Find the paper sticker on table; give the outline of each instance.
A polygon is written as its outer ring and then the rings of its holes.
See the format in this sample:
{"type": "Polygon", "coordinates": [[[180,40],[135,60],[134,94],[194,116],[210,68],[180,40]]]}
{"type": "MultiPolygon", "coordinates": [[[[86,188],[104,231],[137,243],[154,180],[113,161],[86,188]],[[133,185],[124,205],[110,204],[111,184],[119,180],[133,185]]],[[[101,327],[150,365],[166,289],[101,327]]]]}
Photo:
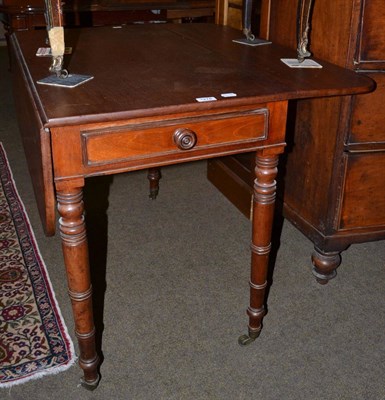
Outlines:
{"type": "Polygon", "coordinates": [[[241,39],[237,39],[231,40],[235,43],[241,44],[249,46],[259,46],[269,44],[271,44],[271,42],[263,39],[256,38],[252,41],[246,38],[239,38],[241,39]]]}
{"type": "Polygon", "coordinates": [[[85,83],[90,80],[93,79],[93,76],[74,74],[69,74],[68,77],[64,78],[58,77],[56,75],[52,75],[37,81],[38,84],[53,86],[60,87],[73,88],[85,83]]]}
{"type": "Polygon", "coordinates": [[[309,59],[305,59],[301,64],[298,60],[299,59],[292,58],[288,59],[284,58],[280,60],[285,64],[291,68],[322,68],[322,65],[313,60],[309,59]]]}
{"type": "Polygon", "coordinates": [[[199,98],[196,98],[196,101],[201,102],[205,102],[214,101],[218,100],[214,97],[203,97],[199,98]]]}
{"type": "Polygon", "coordinates": [[[228,98],[232,97],[236,97],[238,95],[235,93],[229,92],[231,93],[225,93],[221,94],[221,97],[228,98]]]}

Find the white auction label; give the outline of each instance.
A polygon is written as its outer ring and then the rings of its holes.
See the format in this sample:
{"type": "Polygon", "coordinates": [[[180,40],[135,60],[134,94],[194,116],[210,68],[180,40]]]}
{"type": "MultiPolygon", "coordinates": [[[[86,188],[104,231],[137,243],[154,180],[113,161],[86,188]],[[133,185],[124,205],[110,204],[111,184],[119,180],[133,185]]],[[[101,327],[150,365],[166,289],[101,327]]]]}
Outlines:
{"type": "Polygon", "coordinates": [[[215,101],[218,100],[214,97],[202,97],[200,98],[196,98],[196,101],[201,102],[215,101]]]}
{"type": "Polygon", "coordinates": [[[236,97],[237,95],[238,94],[234,93],[230,92],[232,93],[225,93],[221,94],[222,97],[227,98],[232,97],[236,97]]]}
{"type": "Polygon", "coordinates": [[[313,60],[309,59],[306,59],[301,62],[300,63],[298,59],[288,59],[284,58],[280,60],[285,64],[291,68],[322,68],[322,65],[313,60]]]}

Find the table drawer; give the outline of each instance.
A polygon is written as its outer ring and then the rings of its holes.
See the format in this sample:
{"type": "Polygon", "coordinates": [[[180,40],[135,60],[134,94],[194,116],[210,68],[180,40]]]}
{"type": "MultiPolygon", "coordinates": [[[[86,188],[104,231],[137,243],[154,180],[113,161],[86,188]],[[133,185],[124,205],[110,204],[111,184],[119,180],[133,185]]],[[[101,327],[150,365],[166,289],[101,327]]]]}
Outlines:
{"type": "Polygon", "coordinates": [[[134,123],[119,127],[81,131],[83,159],[84,166],[95,166],[111,163],[132,161],[149,158],[180,155],[185,156],[204,155],[220,153],[221,148],[227,151],[232,147],[237,148],[252,148],[257,143],[267,138],[268,126],[268,109],[260,109],[207,115],[198,117],[189,117],[171,120],[134,123]]]}

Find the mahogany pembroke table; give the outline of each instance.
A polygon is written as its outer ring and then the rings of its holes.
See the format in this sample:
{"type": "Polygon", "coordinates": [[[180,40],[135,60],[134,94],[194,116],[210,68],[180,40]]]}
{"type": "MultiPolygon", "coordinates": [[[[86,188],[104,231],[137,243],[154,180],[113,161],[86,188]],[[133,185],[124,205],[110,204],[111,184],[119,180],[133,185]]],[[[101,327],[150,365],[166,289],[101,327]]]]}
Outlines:
{"type": "Polygon", "coordinates": [[[95,388],[99,382],[98,368],[99,360],[95,347],[95,333],[92,310],[92,292],[82,194],[86,177],[113,174],[252,151],[256,151],[256,160],[252,230],[249,323],[249,333],[240,339],[243,345],[259,336],[264,309],[267,270],[274,210],[278,157],[285,149],[285,129],[288,100],[293,99],[356,94],[373,90],[371,79],[322,61],[322,69],[305,69],[289,68],[280,59],[284,57],[296,58],[296,52],[271,44],[254,47],[233,43],[242,34],[234,29],[212,24],[162,24],[125,26],[120,29],[106,28],[84,28],[66,31],[66,46],[73,47],[73,53],[64,62],[71,73],[92,75],[94,79],[71,89],[36,84],[38,80],[47,76],[51,59],[35,56],[37,48],[46,46],[46,31],[15,32],[10,38],[16,106],[27,157],[40,211],[47,234],[54,234],[56,204],[60,216],[59,227],[79,349],[79,365],[84,370],[83,386],[95,388]]]}

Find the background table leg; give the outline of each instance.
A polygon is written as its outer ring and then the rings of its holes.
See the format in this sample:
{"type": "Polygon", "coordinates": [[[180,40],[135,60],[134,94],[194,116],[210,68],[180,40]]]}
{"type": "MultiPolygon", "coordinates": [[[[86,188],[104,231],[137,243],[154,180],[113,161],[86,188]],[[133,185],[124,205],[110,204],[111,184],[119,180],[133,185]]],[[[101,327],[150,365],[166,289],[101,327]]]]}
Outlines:
{"type": "Polygon", "coordinates": [[[95,332],[92,307],[92,291],[88,255],[88,247],[84,216],[83,192],[82,188],[73,188],[57,192],[58,209],[60,216],[59,221],[63,252],[68,282],[69,294],[72,304],[73,313],[75,322],[75,331],[79,346],[80,355],[79,358],[79,364],[85,373],[81,383],[86,388],[92,390],[97,387],[99,380],[98,368],[99,360],[95,347],[95,332]]]}
{"type": "Polygon", "coordinates": [[[154,200],[158,196],[159,190],[159,182],[161,178],[161,169],[159,168],[149,168],[147,177],[150,183],[150,190],[149,197],[154,200]]]}
{"type": "Polygon", "coordinates": [[[257,153],[256,160],[253,205],[252,230],[251,257],[250,298],[250,305],[247,310],[249,320],[248,335],[244,335],[239,338],[240,345],[246,345],[252,342],[259,336],[262,326],[262,320],[265,314],[265,290],[267,286],[268,263],[271,246],[271,241],[276,193],[276,183],[275,179],[277,174],[278,155],[269,155],[267,156],[257,153]]]}

